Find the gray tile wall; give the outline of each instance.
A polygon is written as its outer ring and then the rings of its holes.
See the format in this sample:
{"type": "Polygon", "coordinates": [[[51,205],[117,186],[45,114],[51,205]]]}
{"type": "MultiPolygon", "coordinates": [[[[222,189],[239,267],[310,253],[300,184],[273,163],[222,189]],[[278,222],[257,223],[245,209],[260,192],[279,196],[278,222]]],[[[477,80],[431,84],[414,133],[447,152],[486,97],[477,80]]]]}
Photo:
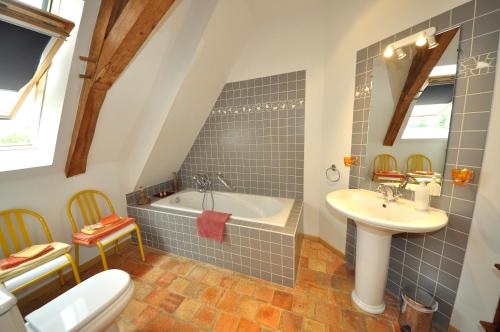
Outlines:
{"type": "MultiPolygon", "coordinates": [[[[373,190],[377,186],[364,176],[370,161],[366,160],[366,140],[368,129],[371,77],[373,58],[380,55],[388,44],[410,34],[433,25],[440,31],[455,26],[461,26],[459,65],[459,73],[457,78],[452,121],[447,153],[442,196],[438,198],[433,198],[432,205],[449,212],[449,223],[446,228],[437,232],[424,234],[400,234],[393,237],[391,249],[390,266],[387,285],[387,290],[397,295],[405,285],[418,285],[434,295],[439,302],[439,310],[435,315],[434,322],[436,326],[447,329],[452,312],[462,268],[475,201],[485,145],[491,108],[500,26],[500,2],[496,0],[478,0],[469,2],[361,50],[357,54],[355,99],[353,117],[353,136],[351,153],[360,157],[361,162],[360,166],[351,167],[350,178],[350,188],[361,188],[373,190]],[[474,170],[475,176],[472,183],[463,187],[453,186],[450,180],[450,172],[453,167],[467,167],[474,170]],[[479,69],[475,66],[479,62],[488,63],[488,67],[479,69]]],[[[351,220],[348,225],[346,251],[346,258],[349,263],[355,263],[356,226],[351,220]]]]}
{"type": "MultiPolygon", "coordinates": [[[[302,201],[296,201],[287,222],[291,226],[283,232],[276,232],[268,230],[264,225],[254,223],[254,227],[243,226],[231,220],[226,225],[223,244],[197,235],[196,220],[195,216],[170,213],[148,207],[128,206],[128,216],[136,218],[144,245],[196,260],[212,264],[289,287],[293,287],[296,279],[298,263],[295,259],[300,252],[300,241],[296,241],[296,234],[302,227],[302,201]]],[[[137,242],[137,238],[133,235],[133,241],[137,242]]]]}
{"type": "MultiPolygon", "coordinates": [[[[305,81],[305,71],[294,72],[226,84],[179,171],[182,187],[196,187],[191,178],[198,173],[208,173],[214,180],[218,171],[223,172],[224,176],[238,192],[292,198],[302,198],[303,192],[305,81]]],[[[215,190],[225,191],[224,187],[214,181],[215,190]]]]}
{"type": "MultiPolygon", "coordinates": [[[[173,181],[169,180],[158,184],[143,188],[142,190],[143,190],[146,196],[150,197],[161,192],[170,191],[172,190],[172,182],[173,181]]],[[[135,204],[138,198],[139,198],[139,194],[140,190],[126,194],[126,203],[129,204],[135,204]]]]}

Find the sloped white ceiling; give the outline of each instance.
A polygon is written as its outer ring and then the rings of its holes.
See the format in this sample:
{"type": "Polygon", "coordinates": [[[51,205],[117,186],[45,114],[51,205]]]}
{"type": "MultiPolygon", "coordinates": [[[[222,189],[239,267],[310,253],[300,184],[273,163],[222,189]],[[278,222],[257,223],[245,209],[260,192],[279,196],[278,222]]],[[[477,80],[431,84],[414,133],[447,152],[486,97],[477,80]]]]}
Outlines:
{"type": "MultiPolygon", "coordinates": [[[[144,108],[135,131],[136,142],[129,149],[127,167],[124,171],[126,189],[131,190],[141,186],[148,186],[169,178],[171,173],[179,169],[218,96],[245,41],[249,31],[251,16],[243,0],[218,0],[205,28],[199,39],[186,46],[183,52],[176,52],[177,48],[163,57],[163,61],[159,68],[155,83],[151,88],[151,94],[144,108]]],[[[200,3],[196,1],[196,12],[200,3]]]]}

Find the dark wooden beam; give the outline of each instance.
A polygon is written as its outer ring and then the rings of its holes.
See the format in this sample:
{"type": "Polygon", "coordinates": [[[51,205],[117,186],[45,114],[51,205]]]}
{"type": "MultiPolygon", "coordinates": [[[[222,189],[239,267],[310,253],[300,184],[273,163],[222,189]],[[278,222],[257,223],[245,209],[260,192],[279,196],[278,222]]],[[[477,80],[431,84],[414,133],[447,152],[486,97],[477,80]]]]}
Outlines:
{"type": "Polygon", "coordinates": [[[86,77],[90,76],[90,79],[85,79],[80,97],[80,101],[65,169],[67,177],[85,173],[87,160],[95,131],[100,110],[104,102],[107,92],[125,69],[147,39],[158,23],[173,4],[175,0],[103,0],[97,21],[88,58],[97,59],[97,62],[87,62],[86,77]]]}
{"type": "Polygon", "coordinates": [[[442,33],[436,36],[436,41],[440,44],[432,49],[422,48],[418,48],[411,64],[405,84],[403,88],[392,118],[384,139],[383,145],[388,146],[392,146],[396,139],[412,102],[419,91],[428,78],[432,70],[438,62],[459,29],[459,27],[442,33]]]}

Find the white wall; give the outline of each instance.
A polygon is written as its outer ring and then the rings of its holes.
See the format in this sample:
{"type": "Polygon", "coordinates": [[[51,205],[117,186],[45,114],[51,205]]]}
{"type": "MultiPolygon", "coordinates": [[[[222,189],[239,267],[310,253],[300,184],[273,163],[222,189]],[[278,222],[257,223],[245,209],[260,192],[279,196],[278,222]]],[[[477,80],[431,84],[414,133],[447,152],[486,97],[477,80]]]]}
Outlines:
{"type": "MultiPolygon", "coordinates": [[[[11,208],[26,208],[34,210],[41,214],[46,220],[55,240],[71,243],[71,231],[70,224],[65,212],[66,202],[77,191],[90,188],[100,189],[109,194],[118,212],[122,214],[126,213],[124,196],[116,175],[119,165],[115,163],[95,164],[90,164],[85,174],[67,179],[64,174],[64,169],[78,103],[82,81],[77,74],[84,72],[85,64],[78,60],[78,55],[87,54],[100,1],[64,0],[64,6],[68,11],[62,11],[61,15],[74,21],[76,25],[69,39],[65,42],[51,68],[49,74],[49,80],[46,93],[51,96],[50,103],[44,104],[44,108],[57,107],[62,107],[62,115],[53,166],[44,167],[0,173],[0,210],[11,208]],[[82,25],[79,25],[79,13],[83,9],[82,25]]],[[[82,262],[96,255],[98,251],[90,250],[83,250],[81,257],[82,262]]]]}
{"type": "Polygon", "coordinates": [[[500,187],[500,176],[498,175],[500,162],[500,150],[497,145],[500,139],[500,71],[497,71],[493,104],[486,147],[478,190],[476,204],[471,226],[463,268],[451,321],[452,325],[463,331],[483,331],[478,322],[482,320],[492,322],[500,295],[500,272],[494,268],[494,263],[500,263],[500,199],[497,194],[500,187]]]}

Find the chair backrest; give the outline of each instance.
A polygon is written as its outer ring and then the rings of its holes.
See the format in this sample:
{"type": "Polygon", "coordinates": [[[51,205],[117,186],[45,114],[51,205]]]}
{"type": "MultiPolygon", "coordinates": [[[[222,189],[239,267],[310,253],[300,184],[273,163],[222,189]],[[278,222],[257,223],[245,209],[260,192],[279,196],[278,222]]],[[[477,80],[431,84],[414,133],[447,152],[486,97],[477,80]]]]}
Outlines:
{"type": "Polygon", "coordinates": [[[43,217],[36,212],[26,209],[9,209],[0,211],[0,243],[4,257],[8,257],[12,253],[14,253],[32,245],[32,241],[27,230],[25,220],[31,221],[36,220],[40,223],[45,234],[48,243],[53,242],[52,236],[48,227],[43,217]],[[8,238],[7,238],[5,233],[7,233],[8,238]],[[28,216],[31,218],[24,218],[28,216]]]}
{"type": "Polygon", "coordinates": [[[398,163],[395,157],[389,154],[380,154],[375,157],[373,163],[373,171],[393,171],[398,170],[398,163]]]}
{"type": "Polygon", "coordinates": [[[83,220],[84,225],[94,224],[101,220],[105,215],[103,209],[100,209],[96,199],[96,197],[101,199],[105,204],[105,207],[110,214],[115,213],[115,210],[109,198],[103,192],[96,190],[84,190],[79,192],[78,192],[71,197],[67,204],[67,214],[72,226],[73,232],[78,232],[79,229],[78,220],[73,213],[72,209],[75,202],[83,220]]]}
{"type": "Polygon", "coordinates": [[[413,154],[408,157],[406,163],[406,172],[423,171],[428,171],[432,172],[432,163],[430,159],[426,156],[422,154],[413,154]]]}

